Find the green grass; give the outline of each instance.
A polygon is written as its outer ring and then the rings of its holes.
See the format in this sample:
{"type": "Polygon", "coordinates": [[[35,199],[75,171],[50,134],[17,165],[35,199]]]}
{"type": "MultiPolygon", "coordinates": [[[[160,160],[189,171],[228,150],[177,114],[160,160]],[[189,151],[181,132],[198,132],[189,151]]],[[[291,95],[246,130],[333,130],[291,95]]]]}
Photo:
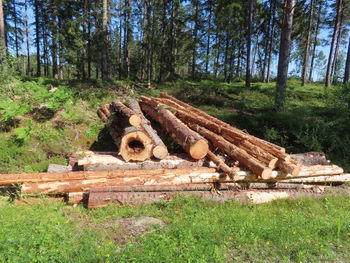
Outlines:
{"type": "Polygon", "coordinates": [[[178,198],[168,203],[157,203],[149,206],[133,207],[122,207],[114,206],[88,211],[80,207],[74,208],[59,204],[17,205],[5,204],[0,207],[0,262],[153,262],[336,262],[348,262],[350,258],[350,205],[349,196],[329,196],[321,199],[279,200],[266,204],[258,205],[240,204],[232,201],[224,204],[218,204],[196,198],[178,198]],[[125,244],[120,243],[120,230],[114,229],[108,234],[105,229],[97,229],[90,226],[90,222],[103,222],[108,220],[133,216],[153,216],[161,219],[167,224],[163,229],[158,228],[125,244]]]}
{"type": "Polygon", "coordinates": [[[276,113],[274,109],[274,101],[275,83],[253,83],[250,90],[245,89],[243,82],[226,83],[211,81],[192,82],[179,80],[175,82],[160,84],[158,89],[153,90],[134,88],[127,81],[113,81],[106,83],[99,81],[90,81],[84,82],[73,80],[56,80],[41,78],[30,78],[23,80],[15,80],[2,86],[0,93],[0,132],[2,139],[0,143],[0,172],[5,173],[45,171],[50,162],[65,164],[71,152],[85,149],[112,150],[110,140],[102,129],[103,125],[96,115],[96,109],[102,104],[111,102],[115,98],[123,99],[143,95],[158,96],[161,91],[169,92],[177,97],[198,107],[219,118],[252,134],[288,148],[288,152],[323,151],[334,162],[349,169],[350,143],[350,94],[348,87],[334,86],[325,90],[322,84],[308,84],[304,87],[300,87],[300,81],[292,78],[288,83],[286,112],[276,113]],[[249,112],[254,115],[240,114],[237,110],[249,112]],[[49,92],[53,88],[57,88],[56,92],[49,92]]]}
{"type": "MultiPolygon", "coordinates": [[[[120,207],[114,206],[88,211],[81,207],[73,208],[62,204],[14,205],[0,202],[0,262],[306,262],[350,262],[350,207],[349,196],[329,196],[322,199],[302,199],[297,201],[283,200],[261,205],[242,205],[231,201],[221,205],[193,198],[179,198],[169,203],[158,203],[150,206],[134,207],[120,207]],[[116,218],[142,215],[154,216],[163,220],[167,226],[125,243],[120,242],[121,229],[109,230],[91,227],[90,222],[102,222],[116,218]]],[[[227,83],[208,81],[195,82],[183,81],[162,84],[155,90],[131,88],[129,82],[115,81],[104,83],[97,81],[82,82],[76,81],[62,81],[40,78],[20,79],[3,84],[0,95],[0,172],[5,173],[46,171],[48,163],[66,164],[69,153],[83,149],[110,150],[111,144],[95,111],[99,105],[110,102],[116,98],[122,99],[144,95],[158,96],[160,91],[166,91],[248,132],[286,147],[289,152],[324,151],[332,161],[349,169],[350,143],[350,97],[349,88],[335,86],[325,90],[322,84],[311,84],[301,87],[299,80],[291,79],[288,84],[286,112],[276,113],[273,106],[275,83],[253,83],[251,90],[245,90],[243,82],[227,83]],[[252,116],[238,113],[232,109],[251,112],[252,116]],[[59,89],[55,92],[49,92],[54,87],[59,89]]]]}

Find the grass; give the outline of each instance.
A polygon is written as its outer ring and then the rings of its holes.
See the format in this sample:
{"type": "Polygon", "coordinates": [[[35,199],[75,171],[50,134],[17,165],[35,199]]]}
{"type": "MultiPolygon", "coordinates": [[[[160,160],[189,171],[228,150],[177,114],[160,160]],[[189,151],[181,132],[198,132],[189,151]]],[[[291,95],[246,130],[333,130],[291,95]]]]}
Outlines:
{"type": "Polygon", "coordinates": [[[112,206],[90,211],[80,208],[68,207],[62,204],[44,203],[33,205],[18,205],[4,204],[0,208],[0,262],[202,262],[348,262],[350,258],[350,207],[349,196],[338,196],[330,195],[321,199],[278,200],[267,204],[258,205],[242,204],[231,201],[224,204],[218,204],[196,198],[177,198],[171,202],[138,207],[124,207],[112,206]],[[89,222],[102,222],[123,217],[133,216],[152,216],[162,219],[167,225],[163,228],[158,228],[124,244],[119,244],[120,232],[117,228],[110,233],[90,226],[89,222]]]}
{"type": "MultiPolygon", "coordinates": [[[[46,203],[20,206],[0,201],[0,262],[339,262],[350,262],[350,207],[349,196],[336,196],[330,195],[322,199],[279,200],[269,204],[253,205],[230,202],[220,205],[194,198],[179,198],[169,203],[158,203],[150,206],[134,207],[120,207],[114,206],[88,211],[80,207],[74,208],[59,204],[46,203]],[[108,230],[92,227],[90,222],[102,222],[118,218],[143,215],[153,216],[161,219],[166,223],[166,227],[141,236],[126,243],[120,242],[121,229],[108,230]]],[[[208,81],[195,82],[181,81],[161,84],[157,90],[132,89],[127,81],[114,81],[107,83],[96,81],[83,82],[75,81],[62,81],[40,78],[20,79],[1,85],[0,98],[0,173],[38,172],[45,171],[49,163],[66,164],[70,153],[82,149],[110,150],[112,144],[96,114],[97,107],[116,98],[122,99],[144,95],[158,96],[161,91],[168,92],[189,103],[201,108],[211,114],[253,134],[288,148],[288,152],[324,151],[332,161],[349,169],[350,143],[350,97],[349,88],[335,86],[325,90],[321,84],[311,84],[301,87],[299,80],[291,79],[288,84],[286,112],[276,113],[273,107],[275,83],[253,83],[251,90],[245,90],[243,82],[227,83],[208,81]],[[244,115],[235,110],[250,112],[254,115],[244,115]]]]}

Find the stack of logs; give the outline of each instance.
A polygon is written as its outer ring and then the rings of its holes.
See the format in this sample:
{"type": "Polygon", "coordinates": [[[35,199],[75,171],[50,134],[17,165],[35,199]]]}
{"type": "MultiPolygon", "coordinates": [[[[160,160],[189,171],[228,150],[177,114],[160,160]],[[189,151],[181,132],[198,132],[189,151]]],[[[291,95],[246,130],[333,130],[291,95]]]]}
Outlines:
{"type": "Polygon", "coordinates": [[[134,100],[125,105],[119,101],[104,105],[98,110],[98,116],[109,125],[109,130],[112,137],[119,149],[120,155],[127,161],[143,161],[153,156],[159,159],[165,158],[168,152],[166,147],[150,124],[148,118],[158,122],[165,132],[175,141],[194,159],[201,159],[205,157],[216,164],[222,172],[234,179],[236,174],[242,167],[251,171],[259,179],[272,179],[274,175],[273,170],[277,170],[292,176],[298,176],[301,166],[287,154],[284,148],[253,136],[226,123],[165,93],[161,93],[160,99],[142,96],[140,104],[134,100]],[[240,165],[230,165],[217,154],[226,155],[236,161],[240,165]]]}
{"type": "Polygon", "coordinates": [[[270,188],[273,183],[275,191],[278,182],[279,187],[286,188],[284,184],[307,183],[336,183],[350,181],[350,174],[344,174],[341,167],[329,164],[324,155],[312,153],[307,154],[307,164],[303,161],[305,154],[289,156],[283,148],[248,134],[224,122],[165,93],[161,93],[160,98],[141,97],[141,103],[134,100],[124,104],[117,100],[102,106],[97,112],[99,117],[105,122],[111,136],[119,150],[119,157],[112,153],[85,152],[75,154],[78,156],[71,166],[56,166],[47,173],[25,174],[0,174],[0,187],[20,187],[21,193],[28,194],[68,195],[69,202],[83,202],[88,196],[88,207],[96,207],[110,203],[140,203],[159,200],[167,200],[177,192],[191,195],[232,197],[238,194],[232,188],[254,182],[270,188]],[[180,156],[168,153],[167,148],[152,126],[150,120],[157,122],[164,132],[183,148],[187,154],[180,156]]]}

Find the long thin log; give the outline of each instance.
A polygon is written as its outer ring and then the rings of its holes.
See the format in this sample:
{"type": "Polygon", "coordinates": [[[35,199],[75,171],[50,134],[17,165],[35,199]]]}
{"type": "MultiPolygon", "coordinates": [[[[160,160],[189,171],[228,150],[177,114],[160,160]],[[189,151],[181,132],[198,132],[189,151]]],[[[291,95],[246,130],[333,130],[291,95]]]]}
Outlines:
{"type": "Polygon", "coordinates": [[[166,109],[157,108],[157,110],[148,104],[144,103],[141,103],[141,107],[144,112],[153,119],[160,123],[169,135],[193,158],[196,159],[201,159],[205,157],[209,149],[208,142],[201,136],[197,133],[190,129],[170,112],[166,109]]]}
{"type": "Polygon", "coordinates": [[[144,170],[140,169],[132,170],[124,170],[102,171],[75,171],[47,173],[2,174],[0,174],[0,185],[9,185],[25,183],[29,182],[34,183],[43,183],[57,181],[62,181],[81,180],[88,179],[86,180],[104,179],[108,178],[109,179],[121,178],[125,179],[135,177],[140,177],[151,178],[157,176],[178,175],[195,174],[199,175],[200,174],[213,173],[217,174],[215,168],[200,167],[198,168],[174,169],[150,169],[144,170]]]}
{"type": "Polygon", "coordinates": [[[182,107],[203,117],[216,123],[221,126],[229,128],[238,133],[247,135],[254,138],[255,140],[259,140],[262,144],[266,145],[267,147],[274,148],[278,151],[282,152],[286,152],[284,148],[266,141],[245,133],[242,131],[226,123],[200,110],[185,103],[166,93],[161,92],[160,95],[163,98],[169,99],[178,104],[182,107]]]}
{"type": "MultiPolygon", "coordinates": [[[[114,171],[108,171],[111,176],[104,176],[100,178],[92,179],[61,180],[42,182],[43,181],[35,182],[26,182],[22,184],[21,191],[22,193],[33,194],[62,194],[72,192],[85,192],[92,188],[100,186],[123,185],[160,185],[165,184],[170,185],[194,183],[203,181],[214,182],[220,177],[219,173],[215,172],[215,169],[209,168],[199,168],[197,169],[164,169],[160,171],[142,170],[143,171],[137,170],[138,174],[135,174],[127,176],[113,176],[114,171]]],[[[123,172],[126,173],[136,170],[128,170],[123,172]]],[[[106,172],[97,172],[101,174],[106,172]]],[[[71,176],[70,179],[74,177],[71,176]]]]}
{"type": "Polygon", "coordinates": [[[259,177],[263,179],[270,179],[272,175],[272,170],[261,163],[253,157],[251,156],[245,151],[237,147],[220,136],[212,132],[207,129],[197,125],[193,124],[188,124],[188,126],[210,140],[213,145],[223,151],[227,154],[233,158],[237,160],[247,167],[255,174],[259,177]]]}
{"type": "MultiPolygon", "coordinates": [[[[189,114],[189,109],[186,109],[174,102],[168,99],[159,99],[155,98],[154,100],[165,105],[172,107],[176,110],[174,114],[182,121],[186,123],[195,123],[223,136],[226,139],[232,142],[239,143],[246,146],[246,149],[251,149],[251,152],[257,152],[256,148],[257,149],[260,148],[259,152],[266,151],[266,159],[270,168],[274,168],[277,162],[276,157],[283,160],[289,162],[291,159],[289,155],[285,153],[284,148],[278,148],[271,146],[269,142],[260,139],[251,135],[245,133],[209,115],[201,115],[193,114],[189,114]],[[217,120],[216,122],[213,120],[217,120]],[[254,147],[255,149],[251,148],[254,147]]],[[[199,111],[203,114],[205,112],[199,111]]]]}
{"type": "Polygon", "coordinates": [[[158,159],[164,159],[168,154],[168,150],[167,148],[157,133],[152,127],[150,121],[146,118],[142,112],[138,102],[135,100],[130,100],[127,105],[128,105],[131,110],[132,110],[141,117],[141,125],[153,141],[154,142],[154,146],[152,150],[153,156],[157,158],[158,159]]]}
{"type": "Polygon", "coordinates": [[[129,124],[133,126],[140,126],[141,124],[141,117],[134,112],[129,108],[119,101],[116,101],[116,100],[112,102],[112,106],[113,105],[115,110],[118,114],[122,116],[122,118],[128,120],[129,124]]]}
{"type": "Polygon", "coordinates": [[[220,158],[213,153],[214,152],[208,151],[207,158],[215,163],[219,170],[220,170],[229,176],[233,179],[236,177],[234,175],[240,170],[239,167],[230,167],[220,158]]]}

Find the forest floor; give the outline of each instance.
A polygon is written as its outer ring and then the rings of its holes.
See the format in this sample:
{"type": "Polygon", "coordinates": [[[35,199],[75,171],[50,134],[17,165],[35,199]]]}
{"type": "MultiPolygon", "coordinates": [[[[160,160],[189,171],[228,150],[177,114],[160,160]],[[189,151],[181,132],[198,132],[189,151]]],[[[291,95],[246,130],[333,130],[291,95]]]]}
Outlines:
{"type": "MultiPolygon", "coordinates": [[[[350,202],[348,197],[330,195],[321,199],[282,200],[262,205],[241,204],[230,202],[220,205],[194,198],[178,198],[171,202],[139,207],[110,207],[89,211],[80,207],[74,208],[59,204],[45,203],[34,205],[13,205],[4,198],[0,205],[0,262],[311,262],[348,262],[350,258],[350,202]],[[152,216],[163,220],[166,227],[154,229],[151,233],[120,240],[121,229],[116,226],[107,228],[92,226],[92,224],[132,216],[152,216]]],[[[324,151],[330,160],[350,171],[350,90],[339,86],[334,86],[325,90],[321,84],[311,84],[301,87],[299,80],[289,80],[286,111],[282,113],[276,113],[273,108],[275,83],[253,83],[251,90],[246,90],[242,82],[228,84],[219,82],[207,81],[196,82],[180,81],[160,85],[159,89],[151,90],[135,88],[127,82],[92,82],[62,81],[41,78],[35,79],[14,80],[1,86],[0,97],[0,173],[35,172],[45,171],[49,163],[66,164],[70,153],[79,150],[114,150],[95,112],[99,105],[110,102],[117,97],[137,97],[141,95],[158,95],[160,91],[168,92],[250,133],[286,147],[289,152],[324,151]]],[[[178,150],[177,146],[167,141],[172,150],[178,150]]]]}

